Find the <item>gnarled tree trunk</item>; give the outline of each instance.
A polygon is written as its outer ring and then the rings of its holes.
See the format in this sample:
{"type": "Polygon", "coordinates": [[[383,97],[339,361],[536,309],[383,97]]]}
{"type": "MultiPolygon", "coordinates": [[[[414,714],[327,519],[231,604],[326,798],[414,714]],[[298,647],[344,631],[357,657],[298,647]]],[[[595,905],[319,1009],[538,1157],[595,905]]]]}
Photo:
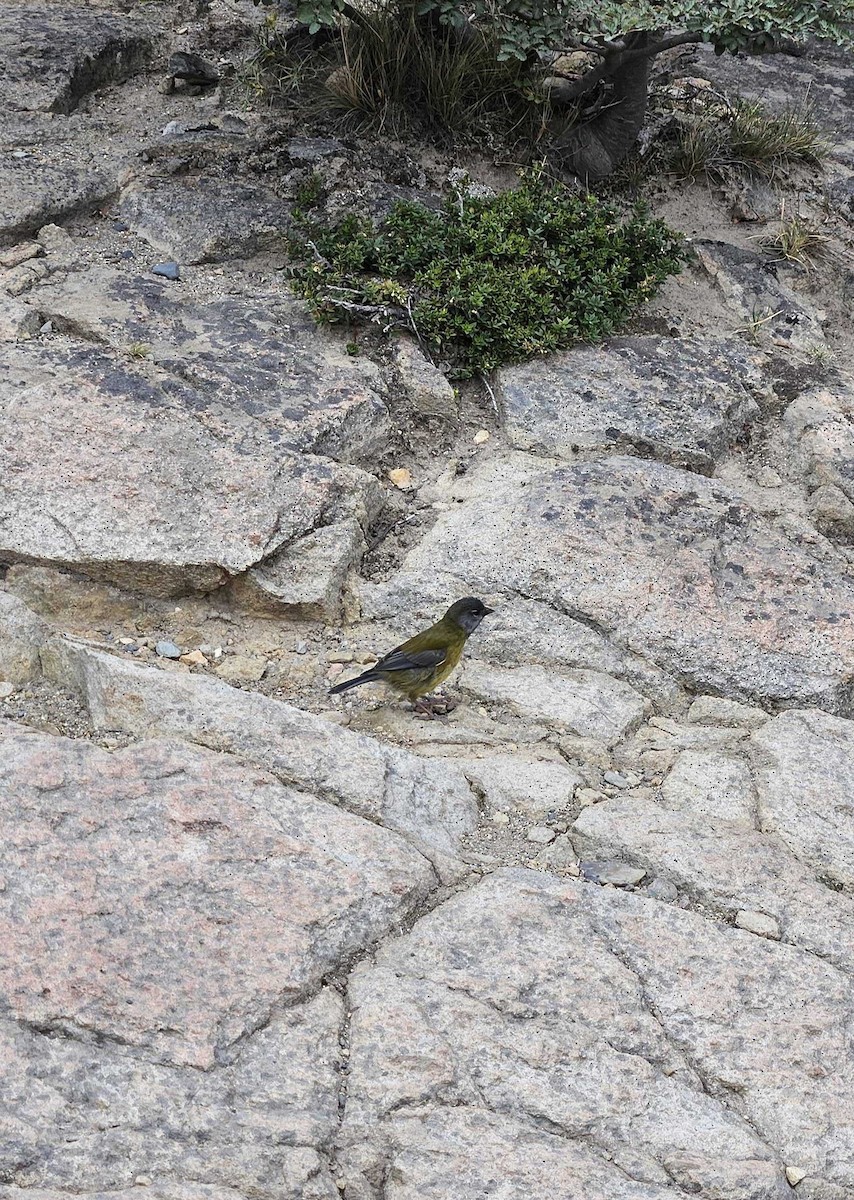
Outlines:
{"type": "Polygon", "coordinates": [[[646,116],[651,59],[647,49],[654,35],[639,32],[627,40],[625,52],[608,57],[602,65],[590,73],[591,79],[579,81],[588,95],[595,88],[607,88],[596,114],[586,119],[575,120],[555,136],[552,144],[556,153],[565,165],[581,178],[595,179],[607,176],[626,158],[635,143],[646,116]]]}

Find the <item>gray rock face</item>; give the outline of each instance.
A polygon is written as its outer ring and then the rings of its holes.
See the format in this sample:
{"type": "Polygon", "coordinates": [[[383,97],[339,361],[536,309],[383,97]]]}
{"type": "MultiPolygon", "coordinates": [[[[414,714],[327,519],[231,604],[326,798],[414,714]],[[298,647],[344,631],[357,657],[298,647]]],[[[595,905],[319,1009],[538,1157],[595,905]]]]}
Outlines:
{"type": "Polygon", "coordinates": [[[143,23],[98,10],[73,1],[60,5],[37,3],[0,3],[0,58],[4,63],[4,92],[6,105],[13,110],[48,111],[63,114],[71,112],[85,95],[109,83],[120,82],[142,68],[152,55],[153,38],[143,23]]]}
{"type": "Polygon", "coordinates": [[[590,671],[569,671],[560,674],[537,666],[502,668],[489,666],[476,660],[469,660],[463,669],[461,684],[464,689],[499,705],[505,705],[518,714],[534,721],[544,721],[582,736],[615,742],[640,723],[648,709],[648,702],[631,687],[606,675],[590,671]]]}
{"type": "Polygon", "coordinates": [[[741,437],[760,410],[752,393],[762,392],[762,356],[734,340],[636,337],[615,340],[602,347],[576,349],[499,371],[499,394],[508,436],[515,447],[568,458],[575,449],[635,448],[665,462],[710,474],[720,456],[741,437]]]}
{"type": "Polygon", "coordinates": [[[43,285],[38,294],[40,311],[58,328],[124,352],[134,343],[146,346],[146,358],[172,379],[166,390],[190,390],[197,398],[194,406],[261,423],[275,441],[293,449],[351,461],[374,458],[384,448],[390,427],[388,410],[379,395],[380,374],[373,362],[348,356],[340,339],[317,329],[301,302],[274,290],[261,290],[253,297],[219,296],[202,303],[172,286],[144,277],[131,280],[110,267],[95,267],[43,285]]]}
{"type": "Polygon", "coordinates": [[[788,1194],[783,1165],[798,1162],[808,1172],[844,1187],[854,1186],[849,1122],[853,1078],[843,1016],[852,999],[851,978],[814,958],[662,903],[522,871],[502,871],[418,921],[411,934],[381,949],[375,966],[355,970],[349,995],[351,1072],[339,1154],[350,1194],[367,1197],[380,1162],[401,1185],[401,1196],[471,1195],[500,1169],[505,1194],[514,1200],[547,1193],[541,1164],[559,1172],[557,1146],[585,1182],[550,1185],[564,1196],[672,1197],[689,1192],[707,1198],[782,1200],[788,1194]],[[581,1142],[589,1156],[589,1175],[573,1157],[581,1142]]]}
{"type": "Polygon", "coordinates": [[[457,760],[469,780],[474,782],[492,810],[503,812],[519,812],[533,819],[543,818],[552,810],[559,812],[569,807],[576,788],[581,784],[581,777],[567,766],[560,757],[544,759],[522,754],[518,750],[514,752],[491,754],[476,758],[462,757],[457,760]]]}
{"type": "Polygon", "coordinates": [[[755,733],[751,742],[756,774],[759,818],[762,828],[776,834],[795,855],[833,885],[854,886],[854,739],[854,722],[839,719],[820,712],[785,712],[755,733]]]}
{"type": "Polygon", "coordinates": [[[788,406],[776,437],[777,443],[792,472],[801,478],[810,493],[810,508],[817,525],[830,536],[838,533],[847,541],[854,532],[854,385],[840,381],[831,388],[813,390],[800,396],[788,406]]]}
{"type": "Polygon", "coordinates": [[[1,898],[10,920],[0,953],[0,987],[5,1012],[32,1028],[120,1040],[153,1060],[210,1069],[223,1051],[265,1023],[278,1004],[304,999],[336,964],[379,937],[431,891],[436,877],[425,859],[394,834],[307,795],[282,787],[274,778],[209,752],[167,743],[145,744],[110,755],[87,744],[0,727],[5,891],[1,898]]]}
{"type": "Polygon", "coordinates": [[[357,520],[352,519],[319,528],[308,534],[260,566],[249,571],[237,586],[240,598],[249,609],[299,618],[333,620],[340,617],[344,590],[348,574],[360,562],[364,547],[364,539],[357,520]]]}
{"type": "Polygon", "coordinates": [[[0,1125],[3,1136],[2,1166],[6,1179],[20,1186],[3,1188],[4,1200],[60,1200],[71,1191],[102,1200],[139,1200],[140,1193],[154,1200],[240,1200],[248,1194],[264,1200],[334,1200],[337,1195],[324,1149],[337,1126],[338,1032],[343,1019],[339,996],[324,990],[316,998],[276,1015],[223,1056],[213,1070],[152,1062],[136,1048],[57,1034],[50,1026],[37,1030],[7,1020],[0,1022],[0,1057],[8,1090],[0,1125]],[[150,1180],[153,1186],[132,1186],[150,1180]]]}
{"type": "Polygon", "coordinates": [[[39,652],[49,634],[49,627],[21,601],[16,596],[0,590],[0,680],[17,684],[24,683],[37,676],[40,671],[39,652]]]}
{"type": "Polygon", "coordinates": [[[0,477],[0,562],[29,561],[69,565],[105,579],[166,594],[191,588],[212,588],[251,567],[318,524],[346,489],[358,489],[358,476],[322,460],[302,457],[277,448],[262,425],[207,410],[198,395],[92,351],[49,352],[22,348],[6,357],[0,372],[3,471],[0,477]]]}
{"type": "Polygon", "coordinates": [[[817,313],[809,303],[778,278],[775,267],[762,255],[722,242],[700,240],[693,243],[699,261],[714,281],[726,302],[748,327],[753,329],[760,344],[807,353],[825,344],[824,334],[817,313]]]}
{"type": "Polygon", "coordinates": [[[394,611],[423,599],[426,585],[437,595],[481,593],[497,601],[508,592],[535,598],[596,623],[626,648],[643,654],[692,686],[734,699],[817,704],[839,712],[850,711],[854,661],[854,582],[806,547],[791,542],[744,504],[739,494],[715,482],[663,465],[621,457],[558,467],[523,455],[473,470],[457,493],[459,500],[405,558],[402,571],[389,584],[375,587],[367,600],[373,612],[394,611]]]}
{"type": "Polygon", "coordinates": [[[465,869],[457,856],[461,838],[475,827],[478,807],[460,769],[435,760],[421,759],[408,752],[336,726],[321,717],[254,693],[238,691],[221,682],[196,675],[177,676],[131,664],[113,656],[57,640],[45,652],[45,670],[61,683],[81,689],[96,727],[122,730],[144,736],[176,736],[215,749],[236,753],[286,781],[402,834],[420,849],[446,878],[459,878],[465,869]]]}
{"type": "Polygon", "coordinates": [[[290,224],[290,210],[284,202],[264,188],[204,176],[133,186],[123,197],[119,210],[123,220],[155,248],[183,263],[196,263],[246,257],[264,250],[284,250],[290,224]]]}

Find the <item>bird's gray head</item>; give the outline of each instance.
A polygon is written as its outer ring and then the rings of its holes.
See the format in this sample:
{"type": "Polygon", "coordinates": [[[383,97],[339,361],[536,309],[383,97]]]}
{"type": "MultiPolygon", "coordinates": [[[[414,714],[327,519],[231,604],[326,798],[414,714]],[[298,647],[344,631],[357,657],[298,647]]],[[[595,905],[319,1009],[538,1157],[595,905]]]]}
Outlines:
{"type": "Polygon", "coordinates": [[[457,601],[449,607],[445,615],[445,619],[449,619],[463,629],[467,635],[472,633],[477,627],[485,616],[493,612],[491,608],[485,606],[481,600],[473,597],[467,597],[457,601]]]}

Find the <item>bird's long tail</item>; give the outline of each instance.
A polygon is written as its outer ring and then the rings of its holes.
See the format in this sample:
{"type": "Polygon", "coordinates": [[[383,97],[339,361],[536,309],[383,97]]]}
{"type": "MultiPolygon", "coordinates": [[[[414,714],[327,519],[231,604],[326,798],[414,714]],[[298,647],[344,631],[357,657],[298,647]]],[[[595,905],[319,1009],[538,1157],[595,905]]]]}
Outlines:
{"type": "Polygon", "coordinates": [[[329,694],[338,694],[366,683],[375,681],[380,678],[374,670],[369,670],[354,678],[336,685],[329,689],[329,694]]]}

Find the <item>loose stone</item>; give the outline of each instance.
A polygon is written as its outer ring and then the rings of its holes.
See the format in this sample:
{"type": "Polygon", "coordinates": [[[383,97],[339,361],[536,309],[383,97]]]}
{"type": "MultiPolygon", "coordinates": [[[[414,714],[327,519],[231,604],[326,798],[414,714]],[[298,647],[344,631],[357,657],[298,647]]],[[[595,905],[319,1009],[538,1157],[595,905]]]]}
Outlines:
{"type": "Polygon", "coordinates": [[[152,269],[152,273],[172,281],[177,281],[180,277],[180,268],[177,262],[164,262],[155,265],[152,269]]]}
{"type": "Polygon", "coordinates": [[[181,659],[182,651],[174,642],[166,640],[156,642],[155,653],[160,657],[176,660],[181,659]]]}
{"type": "Polygon", "coordinates": [[[556,835],[555,831],[546,826],[538,825],[529,827],[527,831],[526,836],[528,841],[538,844],[547,845],[555,839],[556,835]]]}
{"type": "Polygon", "coordinates": [[[779,940],[781,935],[779,925],[775,919],[761,912],[749,910],[740,910],[735,916],[735,924],[739,927],[762,937],[779,940]]]}
{"type": "Polygon", "coordinates": [[[581,876],[591,882],[618,887],[631,887],[641,882],[646,874],[645,870],[616,862],[587,861],[580,864],[581,876]]]}

